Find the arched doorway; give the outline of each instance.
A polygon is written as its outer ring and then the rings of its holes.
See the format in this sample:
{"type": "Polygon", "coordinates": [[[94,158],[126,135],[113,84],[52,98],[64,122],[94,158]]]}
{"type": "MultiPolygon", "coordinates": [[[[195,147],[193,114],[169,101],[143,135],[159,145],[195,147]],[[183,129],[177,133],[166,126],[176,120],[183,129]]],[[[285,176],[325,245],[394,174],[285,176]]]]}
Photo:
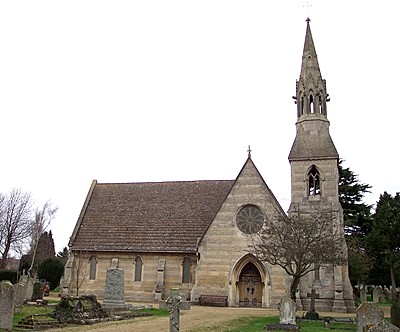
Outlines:
{"type": "Polygon", "coordinates": [[[262,281],[261,275],[258,269],[252,262],[248,262],[243,268],[240,273],[238,285],[239,295],[239,306],[244,307],[262,307],[263,282],[262,281]]]}

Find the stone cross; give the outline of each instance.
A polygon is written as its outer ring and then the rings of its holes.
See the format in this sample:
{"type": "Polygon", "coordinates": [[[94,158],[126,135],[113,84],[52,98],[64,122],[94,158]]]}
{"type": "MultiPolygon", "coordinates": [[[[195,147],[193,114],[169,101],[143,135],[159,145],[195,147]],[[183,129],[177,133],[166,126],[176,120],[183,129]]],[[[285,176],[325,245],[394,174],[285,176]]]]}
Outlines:
{"type": "Polygon", "coordinates": [[[315,289],[312,289],[311,292],[311,297],[310,310],[308,311],[313,312],[315,312],[315,300],[318,296],[319,297],[316,293],[315,289]]]}
{"type": "Polygon", "coordinates": [[[171,289],[171,296],[167,299],[166,304],[169,311],[170,317],[169,321],[170,325],[170,332],[179,332],[179,324],[180,308],[182,300],[182,299],[179,295],[179,289],[173,288],[175,289],[171,289]]]}
{"type": "Polygon", "coordinates": [[[12,331],[13,320],[14,310],[14,289],[12,284],[8,281],[1,281],[0,284],[0,330],[12,331]]]}
{"type": "Polygon", "coordinates": [[[356,315],[357,325],[357,332],[362,332],[367,331],[369,327],[371,327],[380,322],[384,319],[384,314],[383,310],[379,308],[377,304],[372,302],[363,302],[357,309],[356,315]]]}

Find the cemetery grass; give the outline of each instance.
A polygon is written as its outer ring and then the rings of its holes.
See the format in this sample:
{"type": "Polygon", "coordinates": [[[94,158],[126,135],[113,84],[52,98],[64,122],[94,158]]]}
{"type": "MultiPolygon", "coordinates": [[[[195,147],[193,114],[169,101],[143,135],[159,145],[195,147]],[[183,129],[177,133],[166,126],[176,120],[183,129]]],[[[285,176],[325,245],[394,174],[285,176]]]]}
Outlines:
{"type": "MultiPolygon", "coordinates": [[[[279,317],[265,317],[261,318],[257,317],[246,317],[233,320],[213,326],[206,327],[208,332],[258,332],[265,331],[265,325],[270,324],[277,324],[279,321],[279,317]]],[[[299,321],[298,324],[301,328],[301,332],[315,332],[329,329],[324,328],[324,323],[323,319],[318,321],[299,321]]],[[[330,329],[328,330],[333,330],[337,332],[352,332],[357,330],[357,325],[353,323],[331,322],[330,329]]],[[[203,328],[198,329],[193,329],[189,332],[202,332],[203,328]]]]}
{"type": "MultiPolygon", "coordinates": [[[[13,319],[13,330],[18,331],[24,331],[20,329],[16,329],[17,324],[23,319],[30,316],[35,315],[48,315],[54,311],[54,307],[46,306],[24,305],[20,313],[14,314],[13,319]]],[[[168,310],[164,309],[155,309],[157,308],[149,309],[145,308],[139,311],[149,313],[155,317],[164,317],[169,315],[168,310]]],[[[46,320],[52,319],[50,317],[46,317],[46,320]]],[[[40,316],[36,318],[39,319],[40,316]]]]}
{"type": "Polygon", "coordinates": [[[54,307],[42,306],[28,305],[24,305],[20,313],[14,314],[13,319],[13,326],[15,327],[18,323],[21,320],[26,317],[28,317],[32,315],[46,315],[54,311],[54,307]]]}

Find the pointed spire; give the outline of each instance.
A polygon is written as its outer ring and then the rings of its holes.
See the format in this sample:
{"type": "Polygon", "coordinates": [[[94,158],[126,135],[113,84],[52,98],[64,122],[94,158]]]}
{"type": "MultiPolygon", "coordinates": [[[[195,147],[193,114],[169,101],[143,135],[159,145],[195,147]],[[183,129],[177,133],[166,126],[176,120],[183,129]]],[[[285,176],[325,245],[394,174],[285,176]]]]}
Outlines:
{"type": "Polygon", "coordinates": [[[300,77],[296,84],[296,96],[293,97],[297,105],[297,121],[296,125],[297,129],[296,137],[289,155],[289,160],[307,160],[333,158],[338,158],[338,154],[329,133],[329,122],[327,118],[327,103],[329,100],[329,96],[326,91],[326,81],[322,78],[318,62],[315,48],[310,26],[310,20],[308,17],[303,53],[300,77]]]}
{"type": "Polygon", "coordinates": [[[300,76],[299,80],[296,83],[296,95],[294,98],[297,104],[298,119],[318,116],[319,117],[327,118],[326,102],[329,102],[329,96],[326,92],[326,83],[321,74],[318,61],[310,26],[310,18],[306,19],[307,24],[303,52],[300,76]]]}
{"type": "Polygon", "coordinates": [[[300,76],[304,79],[308,77],[310,74],[314,76],[320,77],[321,75],[316,52],[310,26],[310,20],[308,17],[306,21],[307,23],[306,33],[303,51],[302,63],[300,76]]]}

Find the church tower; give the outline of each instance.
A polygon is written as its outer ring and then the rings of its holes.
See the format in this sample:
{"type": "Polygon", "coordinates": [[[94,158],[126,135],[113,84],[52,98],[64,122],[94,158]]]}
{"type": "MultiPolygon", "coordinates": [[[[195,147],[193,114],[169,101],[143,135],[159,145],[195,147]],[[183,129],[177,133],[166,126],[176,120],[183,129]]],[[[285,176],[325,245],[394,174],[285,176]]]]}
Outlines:
{"type": "MultiPolygon", "coordinates": [[[[329,102],[329,95],[326,88],[326,82],[322,77],[310,28],[310,21],[308,18],[303,52],[300,76],[296,83],[296,96],[294,97],[297,109],[296,136],[288,157],[291,167],[291,205],[289,209],[289,216],[296,213],[300,217],[309,216],[316,211],[328,211],[332,218],[332,230],[338,230],[344,237],[343,228],[343,211],[339,202],[338,187],[339,178],[338,167],[339,156],[329,132],[329,123],[327,114],[327,102],[329,102]]],[[[348,275],[348,265],[329,268],[320,268],[304,277],[300,284],[299,297],[304,310],[308,310],[310,305],[310,294],[315,292],[316,296],[315,306],[317,311],[328,311],[349,312],[355,310],[352,291],[348,275]]],[[[342,248],[347,252],[347,247],[342,248]]]]}

